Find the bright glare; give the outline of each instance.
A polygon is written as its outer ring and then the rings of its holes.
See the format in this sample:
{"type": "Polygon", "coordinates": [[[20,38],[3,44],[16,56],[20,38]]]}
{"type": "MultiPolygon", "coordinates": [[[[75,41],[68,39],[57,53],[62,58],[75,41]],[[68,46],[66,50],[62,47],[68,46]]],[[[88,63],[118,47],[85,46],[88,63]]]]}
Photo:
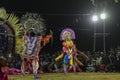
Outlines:
{"type": "Polygon", "coordinates": [[[92,18],[93,21],[97,21],[98,19],[98,18],[95,14],[92,18]]]}
{"type": "Polygon", "coordinates": [[[107,16],[103,13],[100,15],[101,19],[105,19],[106,17],[107,16]]]}

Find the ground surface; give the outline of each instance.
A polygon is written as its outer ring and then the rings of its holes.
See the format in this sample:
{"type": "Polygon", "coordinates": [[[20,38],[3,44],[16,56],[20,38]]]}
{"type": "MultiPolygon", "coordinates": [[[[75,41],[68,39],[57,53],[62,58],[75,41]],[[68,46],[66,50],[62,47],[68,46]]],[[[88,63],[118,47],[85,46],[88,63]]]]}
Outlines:
{"type": "Polygon", "coordinates": [[[65,75],[62,73],[43,73],[39,75],[41,77],[38,79],[34,79],[32,74],[28,74],[23,77],[20,75],[8,75],[10,80],[120,80],[120,73],[92,73],[84,72],[86,73],[81,72],[76,74],[70,73],[69,73],[66,75],[65,75]]]}

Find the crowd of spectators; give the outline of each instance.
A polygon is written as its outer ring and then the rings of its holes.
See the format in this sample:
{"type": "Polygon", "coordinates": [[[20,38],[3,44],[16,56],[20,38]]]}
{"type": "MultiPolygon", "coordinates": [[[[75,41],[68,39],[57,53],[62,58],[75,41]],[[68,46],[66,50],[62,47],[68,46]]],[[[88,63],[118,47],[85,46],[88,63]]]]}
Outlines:
{"type": "MultiPolygon", "coordinates": [[[[83,52],[89,57],[89,60],[85,60],[80,54],[79,52],[77,57],[84,65],[85,66],[76,65],[81,69],[78,71],[87,72],[120,72],[120,48],[116,48],[118,49],[112,49],[108,51],[105,52],[107,53],[99,52],[101,51],[95,52],[88,51],[84,52],[86,51],[83,52]]],[[[54,53],[52,52],[41,52],[39,58],[39,66],[40,64],[39,70],[43,71],[44,73],[53,72],[62,72],[63,68],[63,66],[62,59],[56,62],[55,59],[57,56],[61,54],[61,53],[62,52],[58,51],[54,53]]],[[[6,58],[9,63],[9,68],[15,68],[20,70],[21,68],[21,62],[20,55],[18,54],[12,54],[11,58],[10,56],[6,57],[6,58]]]]}

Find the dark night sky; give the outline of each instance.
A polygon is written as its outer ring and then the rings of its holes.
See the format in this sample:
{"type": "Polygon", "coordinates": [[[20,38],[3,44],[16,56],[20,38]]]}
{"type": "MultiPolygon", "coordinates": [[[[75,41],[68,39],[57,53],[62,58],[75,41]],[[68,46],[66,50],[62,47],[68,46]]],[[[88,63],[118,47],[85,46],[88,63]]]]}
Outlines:
{"type": "MultiPolygon", "coordinates": [[[[51,49],[53,48],[57,50],[60,50],[61,48],[61,41],[60,43],[59,37],[61,30],[67,27],[68,27],[72,28],[75,32],[76,34],[76,38],[75,42],[80,50],[85,50],[85,51],[94,49],[93,48],[93,23],[91,19],[91,17],[93,14],[95,10],[94,9],[96,8],[96,12],[100,14],[105,7],[107,15],[106,24],[106,32],[110,34],[106,37],[106,45],[107,49],[111,48],[112,47],[114,48],[118,46],[116,45],[120,45],[120,40],[119,36],[120,30],[120,16],[119,18],[120,10],[120,3],[114,3],[113,0],[100,0],[96,0],[96,5],[98,6],[94,7],[92,4],[90,0],[0,0],[0,7],[4,7],[9,13],[14,13],[18,16],[20,17],[27,12],[33,12],[41,14],[41,16],[45,19],[45,23],[47,28],[52,30],[54,38],[53,36],[54,43],[51,49]],[[106,1],[107,4],[105,6],[104,3],[106,1]]],[[[102,36],[100,34],[99,37],[97,37],[97,50],[103,50],[102,36]]],[[[97,28],[97,32],[101,32],[100,33],[103,31],[102,25],[102,21],[98,21],[96,26],[97,28]]]]}

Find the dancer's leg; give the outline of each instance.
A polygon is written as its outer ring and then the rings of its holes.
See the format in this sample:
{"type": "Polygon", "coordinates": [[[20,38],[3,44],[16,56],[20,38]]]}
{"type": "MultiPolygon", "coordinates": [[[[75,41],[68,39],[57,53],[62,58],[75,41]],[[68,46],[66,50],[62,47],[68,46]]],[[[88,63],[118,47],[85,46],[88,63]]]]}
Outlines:
{"type": "Polygon", "coordinates": [[[37,71],[39,67],[39,65],[38,60],[33,60],[32,64],[33,68],[34,78],[38,78],[37,71]]]}
{"type": "Polygon", "coordinates": [[[64,74],[67,74],[67,64],[65,62],[63,65],[64,70],[64,74]]]}
{"type": "Polygon", "coordinates": [[[22,61],[21,68],[21,75],[24,76],[25,76],[25,68],[24,61],[22,61]]]}
{"type": "Polygon", "coordinates": [[[76,75],[76,65],[74,63],[73,68],[73,70],[76,75]]]}

